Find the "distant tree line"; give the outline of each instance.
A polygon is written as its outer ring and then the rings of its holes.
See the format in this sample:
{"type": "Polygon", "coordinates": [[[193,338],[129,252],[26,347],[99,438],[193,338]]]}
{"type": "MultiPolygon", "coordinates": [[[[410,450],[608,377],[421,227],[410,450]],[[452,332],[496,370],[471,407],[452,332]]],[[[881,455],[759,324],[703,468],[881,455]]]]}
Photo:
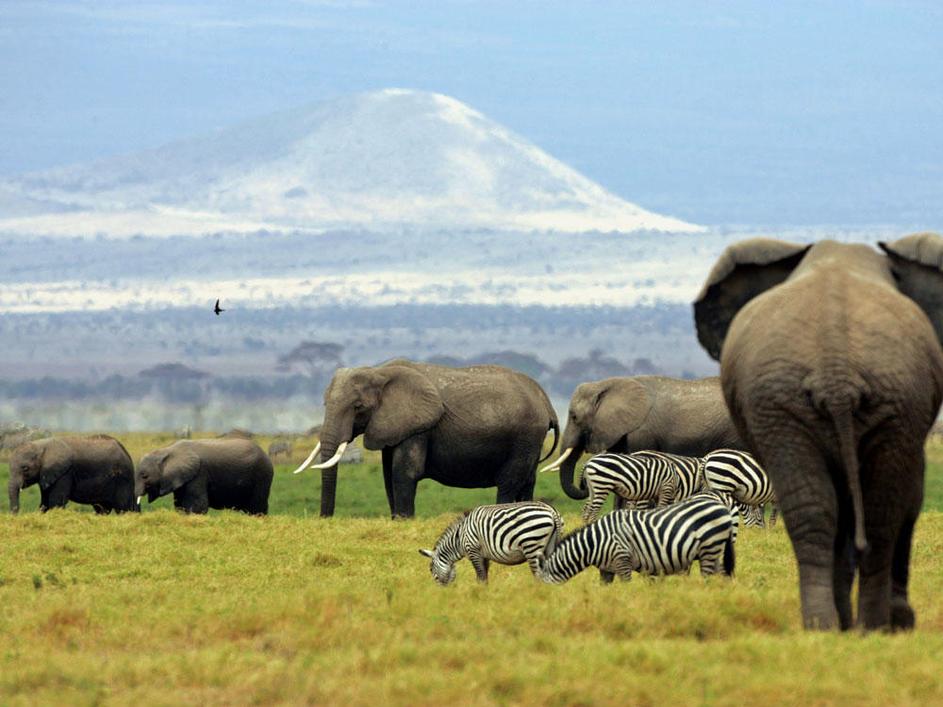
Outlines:
{"type": "MultiPolygon", "coordinates": [[[[0,397],[54,401],[65,400],[135,400],[147,397],[156,397],[166,402],[199,405],[212,398],[221,397],[246,402],[286,398],[297,395],[319,400],[337,368],[343,365],[343,346],[332,342],[304,341],[278,358],[274,376],[217,376],[178,362],[159,364],[129,376],[114,374],[98,380],[85,380],[48,377],[20,380],[0,380],[0,397]]],[[[454,366],[485,364],[502,365],[522,372],[541,382],[552,394],[568,397],[579,383],[608,377],[661,373],[647,357],[624,362],[595,348],[584,356],[565,359],[558,367],[551,366],[534,354],[510,350],[482,353],[466,357],[438,355],[425,359],[431,363],[454,366]]]]}

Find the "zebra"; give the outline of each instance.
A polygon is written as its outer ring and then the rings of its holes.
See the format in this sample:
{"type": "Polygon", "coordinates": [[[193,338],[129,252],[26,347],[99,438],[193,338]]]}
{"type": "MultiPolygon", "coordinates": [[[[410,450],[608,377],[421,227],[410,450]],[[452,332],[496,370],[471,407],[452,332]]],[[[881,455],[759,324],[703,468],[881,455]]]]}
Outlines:
{"type": "MultiPolygon", "coordinates": [[[[728,495],[736,502],[752,506],[761,506],[767,503],[774,503],[776,499],[773,488],[768,476],[752,455],[746,452],[728,449],[721,449],[709,453],[702,459],[702,472],[706,485],[715,492],[728,495]]],[[[775,506],[770,524],[775,524],[776,511],[775,506]]]]}
{"type": "Polygon", "coordinates": [[[675,503],[686,499],[705,488],[701,469],[702,465],[702,458],[696,457],[684,456],[662,452],[650,451],[644,451],[637,454],[645,456],[659,457],[669,462],[674,468],[677,478],[676,490],[671,502],[675,503]]]}
{"type": "Polygon", "coordinates": [[[527,562],[533,574],[538,576],[543,559],[554,551],[564,523],[559,513],[550,505],[540,502],[519,502],[480,506],[459,517],[442,532],[433,550],[419,549],[420,554],[431,559],[430,570],[435,581],[444,587],[455,579],[455,564],[466,555],[474,567],[478,581],[487,582],[490,561],[511,565],[527,562]]]}
{"type": "Polygon", "coordinates": [[[558,584],[567,581],[590,565],[629,580],[633,571],[651,575],[675,574],[688,571],[695,560],[699,562],[701,575],[706,576],[721,572],[732,577],[735,567],[734,547],[739,522],[737,513],[730,508],[727,500],[712,492],[704,492],[672,505],[645,511],[614,511],[564,537],[542,565],[540,577],[544,582],[558,584]]]}
{"type": "Polygon", "coordinates": [[[631,454],[605,453],[594,456],[586,464],[583,470],[582,477],[588,491],[588,499],[582,511],[582,518],[587,524],[597,520],[601,508],[611,492],[628,502],[651,500],[662,506],[672,501],[677,493],[680,476],[676,472],[674,463],[665,455],[648,452],[636,452],[631,454]]]}

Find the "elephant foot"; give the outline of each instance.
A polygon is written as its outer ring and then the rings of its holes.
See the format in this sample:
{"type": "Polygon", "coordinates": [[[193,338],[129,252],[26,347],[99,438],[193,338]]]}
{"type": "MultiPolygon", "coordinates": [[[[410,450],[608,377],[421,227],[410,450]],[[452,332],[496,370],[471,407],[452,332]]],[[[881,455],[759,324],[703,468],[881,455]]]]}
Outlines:
{"type": "Polygon", "coordinates": [[[892,600],[891,609],[891,631],[912,630],[915,625],[915,614],[907,600],[901,597],[897,597],[892,600]]]}

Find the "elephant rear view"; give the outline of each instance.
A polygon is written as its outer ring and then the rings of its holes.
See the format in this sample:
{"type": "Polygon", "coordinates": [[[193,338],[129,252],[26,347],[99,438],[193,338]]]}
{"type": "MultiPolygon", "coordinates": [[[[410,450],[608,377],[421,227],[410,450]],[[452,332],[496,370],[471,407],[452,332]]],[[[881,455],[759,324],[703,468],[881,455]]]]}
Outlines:
{"type": "Polygon", "coordinates": [[[730,245],[714,267],[694,307],[699,340],[711,356],[720,360],[723,391],[734,421],[772,481],[798,563],[803,621],[808,628],[851,627],[853,620],[850,596],[854,574],[859,573],[858,621],[868,628],[910,628],[915,620],[907,595],[912,532],[923,500],[924,444],[943,400],[943,272],[943,237],[919,233],[882,246],[886,256],[865,245],[823,241],[810,246],[759,238],[730,245]]]}
{"type": "Polygon", "coordinates": [[[93,435],[86,437],[56,437],[37,440],[21,444],[14,450],[9,464],[10,474],[8,489],[11,513],[18,513],[21,489],[39,483],[42,510],[65,506],[68,501],[92,505],[97,513],[135,511],[139,509],[134,497],[134,467],[130,455],[119,441],[107,435],[93,435]]]}
{"type": "Polygon", "coordinates": [[[269,494],[273,477],[272,463],[262,449],[251,440],[234,439],[182,440],[148,454],[140,462],[136,477],[136,491],[139,496],[147,494],[149,502],[173,492],[175,509],[191,513],[206,513],[209,508],[238,510],[255,515],[267,515],[269,494]]]}
{"type": "Polygon", "coordinates": [[[531,500],[540,453],[548,431],[554,430],[554,448],[559,429],[556,416],[544,391],[528,376],[500,366],[447,367],[398,359],[379,366],[337,370],[325,394],[325,416],[320,443],[295,473],[304,470],[320,452],[322,475],[321,516],[333,516],[338,462],[350,441],[363,433],[366,449],[381,450],[385,487],[392,516],[414,516],[417,481],[427,477],[449,486],[476,488],[497,486],[497,503],[531,500]]]}

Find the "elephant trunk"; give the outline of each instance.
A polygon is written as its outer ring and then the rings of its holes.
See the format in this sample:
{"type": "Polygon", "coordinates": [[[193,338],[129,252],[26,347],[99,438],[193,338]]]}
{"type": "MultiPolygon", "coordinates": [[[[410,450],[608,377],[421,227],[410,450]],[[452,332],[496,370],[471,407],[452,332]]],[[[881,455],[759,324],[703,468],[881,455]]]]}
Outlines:
{"type": "Polygon", "coordinates": [[[19,503],[20,493],[22,486],[22,477],[15,473],[12,473],[9,480],[8,487],[10,512],[14,514],[18,513],[19,509],[19,503]]]}
{"type": "Polygon", "coordinates": [[[329,410],[322,428],[321,441],[321,463],[331,462],[329,466],[321,468],[321,493],[320,514],[323,518],[333,516],[335,507],[337,476],[338,452],[343,452],[343,448],[352,440],[353,424],[352,415],[342,415],[345,419],[339,423],[335,416],[330,414],[329,410]]]}
{"type": "Polygon", "coordinates": [[[583,434],[571,420],[567,425],[563,437],[562,448],[572,450],[563,461],[560,467],[560,480],[562,489],[571,498],[578,500],[586,499],[589,495],[585,483],[581,478],[579,486],[574,486],[573,481],[576,465],[584,450],[583,434]]]}

